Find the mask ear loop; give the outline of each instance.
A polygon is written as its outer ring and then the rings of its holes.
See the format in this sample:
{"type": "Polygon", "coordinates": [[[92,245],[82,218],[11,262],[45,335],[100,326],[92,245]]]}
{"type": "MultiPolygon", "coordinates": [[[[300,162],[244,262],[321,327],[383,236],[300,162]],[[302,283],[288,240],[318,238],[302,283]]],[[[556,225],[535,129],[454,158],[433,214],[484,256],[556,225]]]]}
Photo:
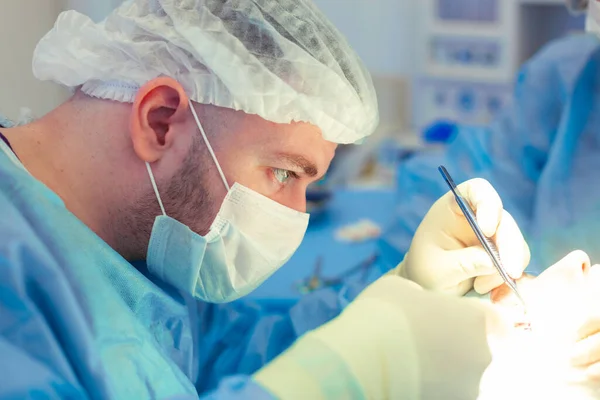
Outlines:
{"type": "Polygon", "coordinates": [[[155,179],[149,163],[148,162],[144,163],[146,164],[147,169],[151,182],[154,191],[158,201],[161,210],[163,215],[165,216],[167,215],[157,187],[155,179]]]}
{"type": "Polygon", "coordinates": [[[189,98],[188,100],[191,111],[205,143],[214,162],[216,166],[227,191],[229,191],[230,187],[227,181],[219,163],[206,135],[201,123],[200,122],[194,107],[193,106],[192,102],[189,98]]]}
{"type": "MultiPolygon", "coordinates": [[[[193,116],[211,156],[217,168],[221,178],[227,191],[229,191],[230,187],[227,181],[220,165],[217,159],[212,147],[209,142],[201,123],[200,122],[194,107],[193,106],[192,101],[188,99],[188,102],[193,116]]],[[[165,217],[167,215],[160,195],[157,186],[150,164],[146,161],[146,165],[153,189],[157,198],[162,213],[165,217]]]]}

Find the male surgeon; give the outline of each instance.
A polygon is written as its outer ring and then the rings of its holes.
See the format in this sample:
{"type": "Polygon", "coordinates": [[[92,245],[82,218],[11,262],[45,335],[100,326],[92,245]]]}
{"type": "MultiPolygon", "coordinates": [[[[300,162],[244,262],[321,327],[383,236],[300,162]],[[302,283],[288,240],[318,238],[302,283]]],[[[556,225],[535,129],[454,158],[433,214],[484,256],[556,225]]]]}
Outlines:
{"type": "MultiPolygon", "coordinates": [[[[376,95],[367,70],[340,34],[309,0],[128,0],[98,25],[77,12],[64,12],[35,50],[33,65],[35,76],[72,88],[73,96],[47,115],[26,125],[0,129],[0,398],[113,398],[117,399],[172,398],[340,398],[469,399],[477,396],[480,377],[490,360],[489,340],[501,331],[496,314],[476,301],[427,291],[405,278],[413,278],[459,296],[476,286],[491,289],[502,283],[450,195],[441,197],[424,220],[405,261],[396,271],[372,284],[330,322],[299,337],[292,347],[258,370],[229,371],[212,393],[206,382],[220,367],[228,350],[243,342],[246,331],[232,328],[216,341],[212,327],[219,323],[206,304],[224,304],[247,295],[289,259],[302,240],[309,218],[305,211],[305,188],[325,173],[339,143],[355,143],[372,133],[378,122],[376,95]]],[[[504,210],[496,191],[485,181],[476,179],[461,185],[485,233],[495,240],[512,277],[518,278],[529,261],[529,251],[513,218],[504,210]]],[[[237,316],[253,319],[250,306],[237,316]]]]}

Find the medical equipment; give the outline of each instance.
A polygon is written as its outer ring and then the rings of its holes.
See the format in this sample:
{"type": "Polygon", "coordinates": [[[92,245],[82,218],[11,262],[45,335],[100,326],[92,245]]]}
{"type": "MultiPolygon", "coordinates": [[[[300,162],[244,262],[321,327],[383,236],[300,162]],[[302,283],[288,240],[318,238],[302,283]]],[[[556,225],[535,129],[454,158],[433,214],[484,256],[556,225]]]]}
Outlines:
{"type": "Polygon", "coordinates": [[[439,119],[448,119],[465,124],[488,124],[505,108],[511,99],[514,76],[521,64],[552,39],[562,36],[572,30],[583,30],[584,16],[575,16],[569,13],[563,2],[512,0],[425,0],[419,2],[419,15],[422,19],[418,24],[418,70],[413,87],[413,126],[420,130],[439,119]]]}
{"type": "Polygon", "coordinates": [[[338,275],[330,278],[324,277],[322,273],[323,257],[319,257],[316,262],[313,271],[310,276],[294,286],[299,293],[304,294],[310,293],[322,288],[338,286],[339,285],[343,285],[347,278],[358,272],[361,272],[360,283],[366,283],[369,274],[376,263],[379,257],[378,253],[375,253],[367,259],[338,275]]]}
{"type": "Polygon", "coordinates": [[[374,222],[368,219],[361,219],[361,220],[348,224],[336,230],[335,235],[336,240],[351,243],[358,243],[375,239],[379,237],[381,233],[381,227],[374,222]]]}
{"type": "Polygon", "coordinates": [[[438,169],[454,195],[457,203],[481,244],[492,260],[495,267],[507,285],[507,286],[511,288],[523,305],[525,307],[525,303],[519,292],[515,281],[509,275],[502,264],[499,253],[494,243],[486,237],[476,221],[476,215],[470,206],[468,202],[461,194],[458,188],[444,166],[440,166],[438,169]]]}

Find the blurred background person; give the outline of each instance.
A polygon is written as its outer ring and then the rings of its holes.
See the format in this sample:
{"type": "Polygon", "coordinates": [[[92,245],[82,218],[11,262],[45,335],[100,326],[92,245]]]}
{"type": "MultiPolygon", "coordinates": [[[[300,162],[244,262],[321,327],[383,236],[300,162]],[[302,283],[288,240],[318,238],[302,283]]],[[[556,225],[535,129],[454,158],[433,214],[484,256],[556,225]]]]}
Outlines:
{"type": "MultiPolygon", "coordinates": [[[[490,181],[501,195],[505,206],[515,218],[523,230],[532,252],[532,260],[529,269],[535,275],[570,251],[579,248],[585,250],[594,261],[600,256],[600,248],[595,237],[595,224],[600,218],[600,185],[595,171],[599,162],[598,133],[600,129],[598,117],[598,85],[600,76],[597,2],[592,2],[586,15],[585,34],[575,34],[559,37],[546,44],[519,69],[509,100],[489,124],[475,124],[458,118],[435,122],[429,128],[428,135],[442,137],[446,144],[438,151],[422,152],[401,164],[397,171],[397,200],[395,204],[394,219],[380,244],[386,249],[391,249],[391,260],[400,259],[406,247],[404,242],[413,235],[416,222],[426,210],[427,204],[445,192],[444,182],[439,179],[434,167],[441,164],[456,172],[456,179],[460,181],[472,176],[482,177],[490,181]]],[[[587,10],[587,2],[567,2],[573,12],[587,10]]]]}

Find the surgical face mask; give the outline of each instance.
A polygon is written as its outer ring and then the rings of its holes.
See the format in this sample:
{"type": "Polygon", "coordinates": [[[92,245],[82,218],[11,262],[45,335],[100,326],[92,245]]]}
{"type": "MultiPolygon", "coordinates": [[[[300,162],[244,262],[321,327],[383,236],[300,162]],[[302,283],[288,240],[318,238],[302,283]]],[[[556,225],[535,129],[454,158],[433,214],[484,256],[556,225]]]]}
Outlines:
{"type": "Polygon", "coordinates": [[[150,165],[146,164],[151,181],[163,215],[156,218],[151,235],[147,257],[147,262],[150,272],[179,289],[207,302],[220,303],[233,301],[251,292],[288,261],[301,243],[308,225],[309,215],[284,206],[238,183],[230,188],[191,102],[190,107],[194,118],[227,190],[227,194],[207,235],[201,236],[166,214],[150,165]]]}

